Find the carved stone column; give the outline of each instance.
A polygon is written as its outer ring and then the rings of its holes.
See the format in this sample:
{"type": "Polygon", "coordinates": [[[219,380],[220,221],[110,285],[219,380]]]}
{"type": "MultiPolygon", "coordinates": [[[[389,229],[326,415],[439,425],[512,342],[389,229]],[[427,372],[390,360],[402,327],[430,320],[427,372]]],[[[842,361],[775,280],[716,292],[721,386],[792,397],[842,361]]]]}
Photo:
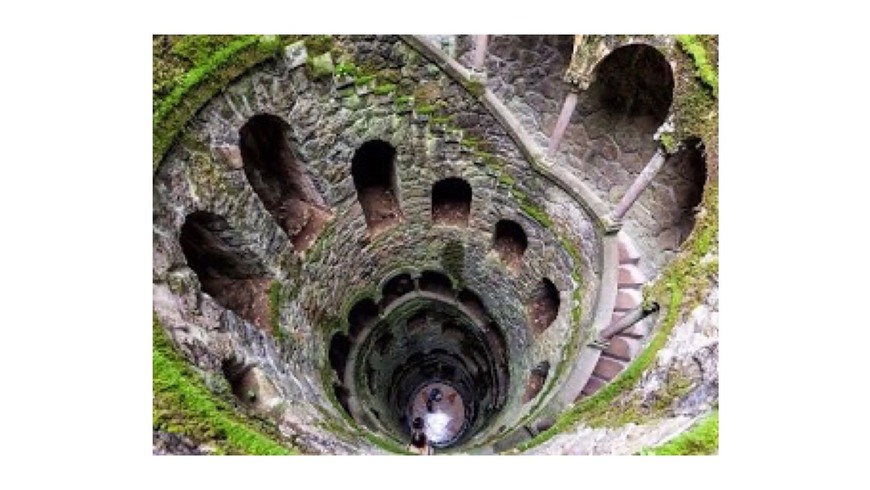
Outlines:
{"type": "Polygon", "coordinates": [[[487,53],[488,35],[474,35],[474,44],[475,44],[472,63],[472,68],[477,71],[484,71],[484,65],[487,53]]]}
{"type": "Polygon", "coordinates": [[[615,221],[621,221],[634,203],[649,185],[663,166],[666,161],[666,157],[663,150],[659,148],[656,153],[647,164],[641,173],[632,184],[614,210],[610,214],[611,219],[615,221]]]}

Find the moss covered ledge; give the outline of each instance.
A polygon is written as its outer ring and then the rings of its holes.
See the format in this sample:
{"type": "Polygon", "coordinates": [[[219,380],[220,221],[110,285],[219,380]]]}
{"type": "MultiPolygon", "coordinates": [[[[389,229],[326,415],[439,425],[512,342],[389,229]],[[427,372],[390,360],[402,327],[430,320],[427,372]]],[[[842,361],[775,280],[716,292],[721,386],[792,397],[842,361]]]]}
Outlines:
{"type": "Polygon", "coordinates": [[[153,429],[185,436],[199,445],[209,445],[219,454],[282,455],[299,454],[298,450],[280,441],[278,434],[263,424],[241,414],[227,402],[209,390],[201,379],[175,349],[155,315],[153,321],[153,429]]]}
{"type": "Polygon", "coordinates": [[[718,408],[691,428],[669,441],[661,445],[641,451],[640,455],[709,455],[718,453],[718,445],[719,419],[718,408]]]}

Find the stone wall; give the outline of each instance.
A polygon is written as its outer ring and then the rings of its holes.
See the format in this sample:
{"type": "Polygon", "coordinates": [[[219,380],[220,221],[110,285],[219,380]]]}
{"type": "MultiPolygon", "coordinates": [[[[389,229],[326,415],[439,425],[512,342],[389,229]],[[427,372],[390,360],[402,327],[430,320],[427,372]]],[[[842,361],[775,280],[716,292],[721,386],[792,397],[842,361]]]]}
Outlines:
{"type": "MultiPolygon", "coordinates": [[[[228,356],[242,356],[263,368],[289,406],[288,412],[307,430],[328,413],[341,420],[319,374],[325,362],[331,323],[344,328],[342,315],[358,297],[397,268],[411,265],[446,270],[475,292],[505,331],[510,353],[512,386],[503,422],[509,424],[524,415],[519,399],[529,370],[544,359],[557,364],[569,336],[573,290],[580,287],[582,310],[590,313],[596,301],[600,268],[600,241],[588,215],[577,203],[536,174],[498,123],[471,95],[397,38],[386,36],[339,37],[334,65],[350,62],[377,73],[379,79],[365,85],[330,76],[317,77],[294,57],[267,62],[234,82],[201,110],[166,157],[154,179],[154,309],[189,359],[203,369],[216,370],[228,356]],[[177,236],[187,214],[201,209],[224,217],[241,238],[246,251],[257,258],[290,295],[278,313],[289,340],[278,342],[199,292],[198,279],[187,266],[177,236]],[[290,147],[334,217],[311,248],[299,255],[248,183],[238,150],[239,130],[251,116],[264,113],[277,115],[289,123],[290,147]],[[375,138],[395,146],[399,200],[404,220],[376,236],[370,237],[351,179],[350,162],[358,146],[375,138]],[[470,183],[474,194],[468,228],[432,226],[431,220],[431,187],[437,180],[458,175],[470,183]],[[519,272],[513,275],[489,254],[495,222],[505,217],[521,223],[530,240],[519,272]],[[529,333],[525,308],[532,291],[544,276],[552,280],[560,291],[561,305],[557,320],[537,339],[529,333]],[[399,103],[399,92],[438,100],[439,119],[399,103]],[[519,204],[519,194],[550,214],[553,224],[545,227],[519,204]],[[489,156],[481,156],[462,143],[467,138],[486,141],[489,156]],[[559,242],[564,237],[582,251],[577,265],[559,242]],[[463,260],[446,259],[445,249],[459,247],[463,260]],[[583,282],[576,284],[571,275],[576,268],[583,282]],[[396,87],[391,91],[382,89],[388,83],[396,87]]],[[[584,315],[582,322],[586,328],[592,319],[584,315]]]]}

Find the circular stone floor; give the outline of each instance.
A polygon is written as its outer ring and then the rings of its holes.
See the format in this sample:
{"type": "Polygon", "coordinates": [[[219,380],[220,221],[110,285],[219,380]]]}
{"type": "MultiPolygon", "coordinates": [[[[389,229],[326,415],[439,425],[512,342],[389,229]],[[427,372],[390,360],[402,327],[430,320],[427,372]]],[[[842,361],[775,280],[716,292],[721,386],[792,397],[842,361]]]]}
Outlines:
{"type": "Polygon", "coordinates": [[[424,422],[424,431],[429,442],[434,446],[444,447],[460,437],[465,428],[466,422],[464,402],[459,392],[449,385],[441,382],[427,384],[421,387],[414,396],[410,407],[411,413],[410,421],[419,416],[424,422]],[[436,388],[440,390],[442,395],[440,401],[432,401],[431,406],[431,413],[427,407],[430,391],[436,388]]]}

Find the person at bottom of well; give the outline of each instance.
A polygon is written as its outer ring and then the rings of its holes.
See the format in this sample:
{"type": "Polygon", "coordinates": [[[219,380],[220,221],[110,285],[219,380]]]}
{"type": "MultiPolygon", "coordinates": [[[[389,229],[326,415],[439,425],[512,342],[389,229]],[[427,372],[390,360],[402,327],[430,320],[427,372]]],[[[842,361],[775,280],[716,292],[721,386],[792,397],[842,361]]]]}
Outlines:
{"type": "Polygon", "coordinates": [[[412,423],[412,432],[410,444],[409,444],[407,449],[411,452],[423,455],[432,455],[434,452],[428,441],[424,431],[423,430],[424,424],[422,418],[416,417],[412,423]]]}

